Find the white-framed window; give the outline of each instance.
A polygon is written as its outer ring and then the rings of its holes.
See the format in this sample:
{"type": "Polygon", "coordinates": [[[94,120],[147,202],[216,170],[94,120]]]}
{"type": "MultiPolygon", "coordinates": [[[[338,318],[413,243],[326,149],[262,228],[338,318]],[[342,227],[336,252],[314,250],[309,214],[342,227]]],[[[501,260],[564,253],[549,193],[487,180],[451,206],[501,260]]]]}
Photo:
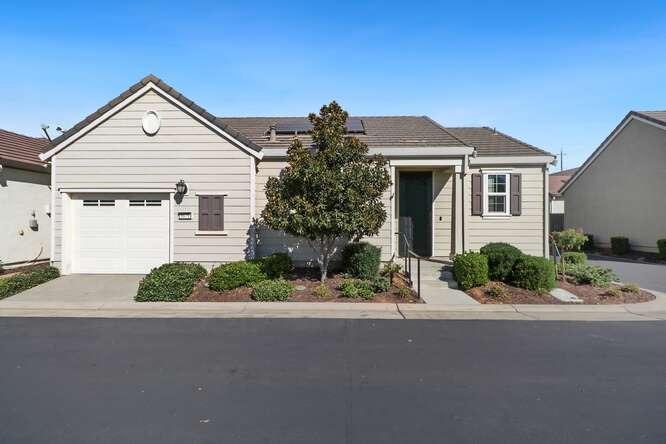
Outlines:
{"type": "Polygon", "coordinates": [[[510,215],[510,174],[502,172],[489,172],[483,174],[484,199],[483,206],[483,214],[491,216],[506,216],[510,215]]]}

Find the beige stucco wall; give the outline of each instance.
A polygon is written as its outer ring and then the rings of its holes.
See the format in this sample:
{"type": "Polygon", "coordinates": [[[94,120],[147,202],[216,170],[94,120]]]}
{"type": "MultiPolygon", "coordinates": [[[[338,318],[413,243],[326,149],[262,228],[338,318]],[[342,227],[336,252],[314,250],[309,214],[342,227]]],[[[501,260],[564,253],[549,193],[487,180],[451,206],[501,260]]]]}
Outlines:
{"type": "MultiPolygon", "coordinates": [[[[236,147],[205,125],[154,92],[149,91],[73,143],[55,156],[56,188],[174,188],[177,181],[182,179],[188,184],[188,192],[181,203],[172,202],[171,218],[174,224],[173,259],[177,261],[191,261],[209,265],[221,262],[245,259],[249,241],[250,213],[250,169],[252,160],[249,154],[236,147]],[[197,192],[225,192],[225,236],[195,236],[198,225],[198,209],[197,192]],[[161,118],[161,128],[156,136],[148,136],[142,131],[141,118],[147,110],[155,110],[161,118]],[[177,212],[192,212],[192,221],[178,221],[177,212]]],[[[55,244],[54,263],[59,266],[61,260],[62,230],[63,221],[61,196],[57,192],[55,210],[55,244]]]]}
{"type": "Polygon", "coordinates": [[[567,227],[581,228],[586,232],[594,235],[595,242],[607,247],[612,236],[627,236],[633,249],[653,252],[657,251],[656,241],[661,238],[666,238],[666,130],[633,119],[564,193],[566,202],[565,223],[567,227]]]}
{"type": "Polygon", "coordinates": [[[487,165],[482,168],[471,168],[465,178],[465,211],[467,220],[465,228],[466,250],[477,251],[486,244],[492,242],[507,242],[517,247],[527,254],[540,256],[544,255],[544,167],[507,166],[503,165],[496,168],[487,165]],[[495,169],[503,169],[511,173],[519,173],[522,177],[522,211],[520,216],[485,217],[471,215],[471,178],[473,173],[480,173],[495,169]]]}
{"type": "Polygon", "coordinates": [[[0,171],[0,261],[5,264],[28,261],[37,259],[42,260],[48,259],[50,255],[50,240],[51,218],[47,213],[50,202],[50,176],[47,172],[42,173],[7,167],[3,167],[0,171]],[[37,230],[30,229],[29,224],[33,211],[38,222],[37,230]]]}
{"type": "MultiPolygon", "coordinates": [[[[312,263],[312,251],[305,240],[292,237],[282,232],[261,228],[257,234],[257,253],[261,256],[268,255],[277,251],[288,252],[297,263],[312,263]]],[[[278,176],[280,172],[287,164],[284,160],[263,160],[258,163],[256,178],[256,200],[257,216],[259,217],[266,204],[265,187],[268,178],[272,176],[278,176]]],[[[391,259],[390,214],[391,197],[389,188],[383,195],[383,200],[387,213],[387,218],[378,235],[367,238],[366,241],[380,247],[382,251],[382,260],[387,261],[391,259]]]]}

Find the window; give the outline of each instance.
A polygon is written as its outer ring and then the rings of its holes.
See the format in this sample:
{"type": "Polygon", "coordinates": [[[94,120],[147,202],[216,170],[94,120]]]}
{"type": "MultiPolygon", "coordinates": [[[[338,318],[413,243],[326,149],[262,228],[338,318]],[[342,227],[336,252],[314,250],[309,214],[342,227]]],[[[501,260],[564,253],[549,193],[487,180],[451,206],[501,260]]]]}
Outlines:
{"type": "Polygon", "coordinates": [[[115,200],[109,200],[85,199],[87,200],[83,200],[83,206],[90,207],[90,206],[94,207],[109,206],[115,206],[115,200]]]}
{"type": "Polygon", "coordinates": [[[484,174],[484,185],[486,198],[484,204],[484,214],[491,215],[509,215],[509,174],[501,173],[484,174]]]}
{"type": "Polygon", "coordinates": [[[138,199],[140,200],[131,200],[129,201],[129,205],[130,207],[141,206],[141,207],[146,206],[161,206],[161,200],[144,200],[138,199]]]}
{"type": "Polygon", "coordinates": [[[215,231],[220,232],[224,230],[224,195],[198,195],[199,207],[199,231],[215,231]]]}

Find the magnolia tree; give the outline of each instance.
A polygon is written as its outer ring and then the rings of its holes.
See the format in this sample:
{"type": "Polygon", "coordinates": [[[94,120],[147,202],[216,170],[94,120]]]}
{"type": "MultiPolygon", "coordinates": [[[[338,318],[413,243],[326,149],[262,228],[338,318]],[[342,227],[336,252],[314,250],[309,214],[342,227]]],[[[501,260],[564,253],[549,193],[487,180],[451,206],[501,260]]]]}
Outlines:
{"type": "Polygon", "coordinates": [[[287,151],[288,164],[277,177],[269,178],[266,184],[267,203],[261,214],[262,221],[271,229],[284,231],[289,234],[305,239],[315,254],[321,273],[321,282],[326,279],[329,263],[341,244],[378,233],[387,216],[381,197],[391,184],[385,160],[382,156],[369,157],[367,145],[346,133],[346,122],[349,115],[335,101],[322,107],[319,114],[311,113],[308,118],[313,125],[312,134],[313,147],[306,147],[296,138],[287,151]]]}

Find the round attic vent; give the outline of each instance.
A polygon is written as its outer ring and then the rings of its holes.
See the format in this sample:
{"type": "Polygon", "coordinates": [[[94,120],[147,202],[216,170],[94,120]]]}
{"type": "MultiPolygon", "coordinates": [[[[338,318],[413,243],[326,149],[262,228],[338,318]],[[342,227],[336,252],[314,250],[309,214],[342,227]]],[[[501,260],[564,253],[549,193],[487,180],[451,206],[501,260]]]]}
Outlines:
{"type": "Polygon", "coordinates": [[[142,127],[144,131],[147,135],[153,136],[159,131],[160,127],[160,119],[158,115],[155,111],[147,111],[142,118],[142,127]]]}

